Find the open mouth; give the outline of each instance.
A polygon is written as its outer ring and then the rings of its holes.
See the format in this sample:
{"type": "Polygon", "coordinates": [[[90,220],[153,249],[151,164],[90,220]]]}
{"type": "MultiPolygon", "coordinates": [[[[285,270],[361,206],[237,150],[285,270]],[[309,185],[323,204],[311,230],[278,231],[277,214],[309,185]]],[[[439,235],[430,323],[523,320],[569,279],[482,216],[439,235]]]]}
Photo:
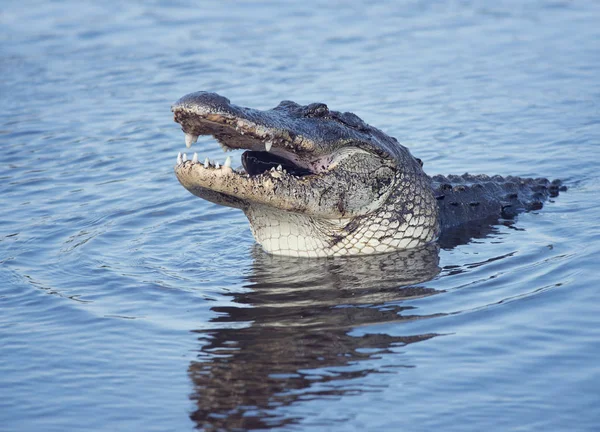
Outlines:
{"type": "Polygon", "coordinates": [[[200,136],[212,136],[226,152],[232,150],[241,150],[241,167],[233,168],[231,155],[221,164],[206,159],[200,161],[196,152],[189,161],[186,154],[179,154],[174,171],[180,184],[194,195],[217,204],[238,208],[244,211],[262,211],[266,208],[338,222],[351,216],[365,214],[388,198],[392,191],[394,169],[376,145],[380,133],[374,130],[375,135],[366,132],[368,127],[352,113],[327,112],[322,116],[323,104],[302,106],[290,101],[283,101],[275,108],[264,111],[232,105],[228,99],[214,93],[198,92],[184,96],[172,106],[174,118],[184,132],[186,145],[189,149],[200,136]]]}
{"type": "MultiPolygon", "coordinates": [[[[303,177],[316,173],[308,167],[302,166],[294,162],[291,157],[287,158],[281,155],[290,153],[280,151],[278,155],[269,151],[247,150],[242,153],[241,158],[242,166],[233,170],[236,174],[245,174],[250,177],[256,177],[269,172],[278,172],[295,176],[296,177],[303,177]]],[[[177,166],[181,165],[187,162],[193,165],[197,164],[206,169],[210,168],[215,169],[232,169],[231,164],[231,157],[228,155],[223,164],[211,161],[206,157],[203,162],[198,159],[197,153],[194,153],[191,161],[188,161],[187,154],[179,153],[177,159],[177,166]]],[[[233,149],[220,141],[219,141],[224,151],[229,151],[233,149]]],[[[191,146],[186,138],[186,144],[189,148],[191,146]]],[[[190,136],[186,132],[186,137],[190,136]]]]}
{"type": "Polygon", "coordinates": [[[206,113],[194,111],[185,106],[180,107],[176,106],[173,110],[176,122],[180,123],[185,136],[186,147],[190,148],[193,144],[197,142],[198,136],[213,136],[220,145],[224,151],[237,150],[245,150],[241,156],[242,167],[234,169],[231,166],[231,157],[228,156],[223,164],[206,159],[200,160],[195,152],[192,159],[188,161],[186,154],[179,154],[177,160],[178,167],[187,163],[208,169],[230,169],[237,174],[244,174],[250,177],[256,177],[269,172],[278,172],[298,177],[302,177],[327,171],[329,164],[327,158],[310,158],[311,149],[303,142],[301,137],[292,136],[289,131],[282,129],[269,128],[240,117],[223,113],[210,112],[206,113]]]}
{"type": "Polygon", "coordinates": [[[241,157],[242,167],[232,168],[232,159],[229,155],[222,164],[205,159],[200,161],[196,152],[189,161],[186,154],[178,153],[175,173],[180,183],[193,194],[218,204],[245,209],[251,203],[272,206],[275,202],[278,209],[292,211],[302,211],[309,206],[312,199],[312,184],[309,179],[320,178],[328,168],[328,157],[324,163],[313,164],[310,159],[301,157],[293,151],[293,144],[285,137],[274,137],[272,128],[265,137],[264,130],[253,126],[242,128],[203,119],[196,116],[193,121],[180,122],[186,137],[186,144],[189,149],[199,135],[212,135],[226,152],[233,150],[243,150],[241,157]]]}
{"type": "Polygon", "coordinates": [[[282,171],[298,177],[307,176],[305,175],[314,174],[309,169],[301,167],[297,165],[289,159],[266,152],[260,151],[245,151],[242,155],[242,162],[245,172],[251,176],[259,175],[272,170],[282,171]]]}

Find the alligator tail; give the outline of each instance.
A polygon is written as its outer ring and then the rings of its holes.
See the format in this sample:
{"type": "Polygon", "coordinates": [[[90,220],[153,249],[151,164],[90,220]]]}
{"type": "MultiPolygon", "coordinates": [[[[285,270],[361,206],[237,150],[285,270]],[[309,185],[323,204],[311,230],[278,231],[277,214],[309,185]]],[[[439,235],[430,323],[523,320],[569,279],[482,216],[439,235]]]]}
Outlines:
{"type": "Polygon", "coordinates": [[[541,209],[545,200],[558,196],[559,192],[567,189],[560,180],[551,181],[545,178],[524,178],[512,176],[502,177],[503,176],[472,175],[467,173],[462,175],[451,175],[447,176],[437,175],[432,177],[432,186],[440,212],[440,222],[442,230],[446,228],[455,227],[471,221],[493,218],[513,219],[518,213],[541,209]]]}

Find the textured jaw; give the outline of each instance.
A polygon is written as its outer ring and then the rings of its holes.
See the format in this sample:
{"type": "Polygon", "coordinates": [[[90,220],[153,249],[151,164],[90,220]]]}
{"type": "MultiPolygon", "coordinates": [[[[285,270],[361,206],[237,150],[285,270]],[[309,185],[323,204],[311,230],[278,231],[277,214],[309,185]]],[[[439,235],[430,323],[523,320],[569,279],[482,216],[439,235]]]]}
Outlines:
{"type": "Polygon", "coordinates": [[[202,163],[198,161],[196,153],[191,161],[179,156],[175,170],[178,179],[182,185],[192,193],[202,198],[206,198],[206,194],[210,191],[216,196],[229,198],[229,202],[217,202],[217,203],[245,209],[253,204],[273,205],[282,210],[291,211],[307,211],[311,204],[311,198],[305,192],[310,187],[308,181],[288,173],[280,166],[271,169],[263,173],[251,176],[241,169],[233,170],[229,156],[223,165],[212,163],[207,159],[202,163]],[[284,189],[298,191],[297,194],[285,193],[284,189]],[[301,189],[304,193],[300,193],[301,189]]]}
{"type": "Polygon", "coordinates": [[[267,206],[279,211],[292,212],[323,219],[345,219],[362,215],[375,210],[386,200],[393,189],[393,172],[390,168],[377,164],[377,159],[369,158],[360,152],[348,152],[341,155],[342,161],[334,159],[325,173],[306,173],[301,175],[295,174],[300,168],[289,171],[278,165],[252,176],[243,169],[232,169],[229,156],[223,165],[211,163],[207,158],[204,162],[199,161],[196,153],[190,161],[186,155],[179,154],[175,168],[176,177],[186,189],[197,196],[219,204],[240,208],[245,211],[254,206],[267,206]],[[357,163],[356,159],[366,162],[372,162],[364,167],[357,163]]]}

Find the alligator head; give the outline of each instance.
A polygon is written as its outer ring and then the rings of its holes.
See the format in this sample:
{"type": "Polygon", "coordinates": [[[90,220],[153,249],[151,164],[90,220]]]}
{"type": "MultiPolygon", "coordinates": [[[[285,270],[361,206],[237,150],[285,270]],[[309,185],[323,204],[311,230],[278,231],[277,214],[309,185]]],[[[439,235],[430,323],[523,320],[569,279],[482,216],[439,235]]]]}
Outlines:
{"type": "Polygon", "coordinates": [[[232,169],[229,156],[223,165],[179,156],[175,172],[180,183],[194,195],[215,203],[241,209],[249,219],[253,235],[266,251],[274,254],[300,256],[325,256],[381,253],[414,247],[430,242],[438,236],[438,211],[429,178],[422,170],[421,165],[397,140],[368,125],[354,114],[330,111],[325,104],[318,103],[302,106],[290,101],[283,101],[275,108],[263,111],[232,105],[228,99],[214,93],[198,92],[184,96],[172,106],[175,121],[179,123],[186,136],[186,143],[189,148],[200,135],[212,135],[225,150],[244,150],[241,158],[243,167],[232,169]]]}

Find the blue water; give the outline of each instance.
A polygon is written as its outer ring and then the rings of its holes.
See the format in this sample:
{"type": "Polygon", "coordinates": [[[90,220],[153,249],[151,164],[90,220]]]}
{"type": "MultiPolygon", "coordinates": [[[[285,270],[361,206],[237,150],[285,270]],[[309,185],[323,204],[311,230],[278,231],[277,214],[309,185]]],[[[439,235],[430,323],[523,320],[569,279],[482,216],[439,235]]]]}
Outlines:
{"type": "MultiPolygon", "coordinates": [[[[136,2],[4,1],[0,7],[0,396],[0,431],[161,431],[258,429],[351,431],[596,430],[600,419],[600,307],[598,266],[600,250],[600,3],[577,1],[373,1],[351,4],[334,1],[274,2],[136,2]],[[493,227],[454,247],[356,259],[300,260],[271,257],[255,246],[243,213],[196,199],[178,184],[172,169],[185,141],[170,112],[170,103],[197,89],[220,92],[237,104],[266,109],[287,98],[301,103],[326,102],[332,109],[352,111],[408,146],[430,174],[463,172],[562,178],[570,188],[539,211],[520,215],[515,223],[493,227]]],[[[201,157],[225,159],[218,145],[206,137],[195,146],[201,157]]]]}

